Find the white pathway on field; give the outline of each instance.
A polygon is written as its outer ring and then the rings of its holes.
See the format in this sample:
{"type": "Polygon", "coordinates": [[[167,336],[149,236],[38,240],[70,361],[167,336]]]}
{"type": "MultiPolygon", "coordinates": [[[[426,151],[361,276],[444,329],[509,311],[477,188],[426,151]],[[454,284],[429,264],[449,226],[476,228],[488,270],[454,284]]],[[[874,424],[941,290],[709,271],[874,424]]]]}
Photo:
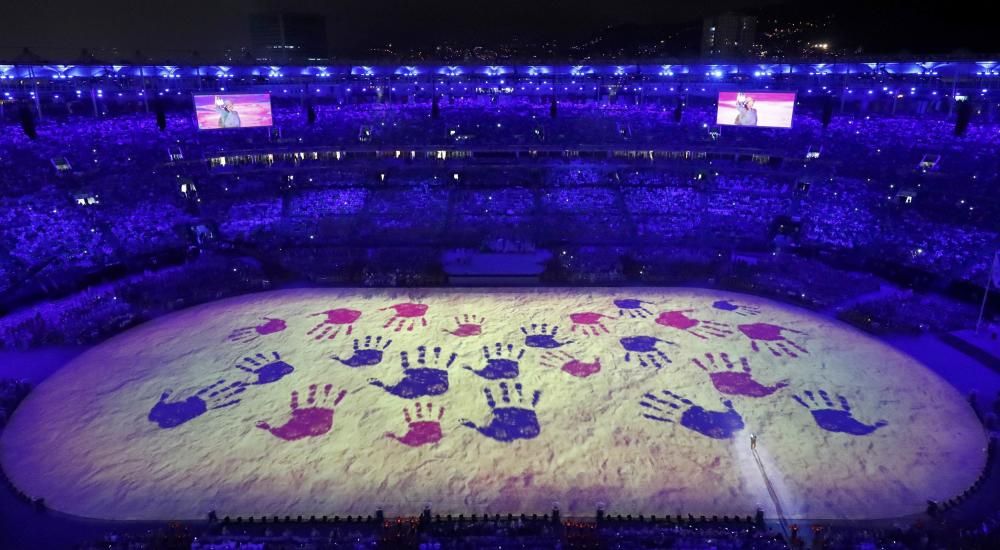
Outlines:
{"type": "Polygon", "coordinates": [[[799,517],[800,508],[798,500],[789,489],[781,472],[768,452],[765,444],[759,440],[755,449],[751,449],[749,437],[737,437],[734,442],[733,453],[740,467],[740,474],[749,491],[757,497],[757,505],[763,510],[766,517],[777,519],[784,533],[788,537],[788,517],[799,517]]]}

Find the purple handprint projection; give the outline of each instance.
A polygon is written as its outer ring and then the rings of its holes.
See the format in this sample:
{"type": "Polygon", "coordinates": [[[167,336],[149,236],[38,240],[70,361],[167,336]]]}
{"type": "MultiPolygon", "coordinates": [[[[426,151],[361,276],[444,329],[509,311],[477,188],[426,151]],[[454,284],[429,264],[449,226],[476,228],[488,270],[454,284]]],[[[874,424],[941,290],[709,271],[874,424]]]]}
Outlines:
{"type": "Polygon", "coordinates": [[[457,316],[454,317],[456,328],[450,331],[446,329],[443,331],[457,337],[463,337],[476,336],[482,334],[482,327],[486,319],[477,315],[464,314],[461,319],[457,316]]]}
{"type": "Polygon", "coordinates": [[[706,352],[704,361],[697,358],[691,359],[694,364],[708,373],[711,381],[717,390],[723,394],[758,398],[768,396],[783,388],[788,386],[788,380],[783,380],[771,386],[763,385],[752,377],[750,364],[746,356],[738,359],[740,367],[737,371],[736,366],[727,353],[723,352],[718,354],[719,362],[716,358],[716,354],[706,352]]]}
{"type": "Polygon", "coordinates": [[[357,321],[362,315],[362,311],[344,308],[337,308],[309,315],[310,317],[317,316],[325,316],[325,319],[313,327],[307,334],[313,337],[314,341],[323,339],[334,340],[339,334],[345,325],[346,327],[345,335],[351,335],[353,331],[353,323],[357,321]]]}
{"type": "Polygon", "coordinates": [[[760,352],[759,341],[776,357],[786,355],[792,358],[798,358],[796,350],[802,353],[808,354],[807,350],[792,340],[784,336],[782,332],[788,332],[796,334],[806,334],[801,331],[766,323],[755,323],[738,325],[738,330],[751,339],[752,349],[756,352],[760,352]]]}
{"type": "Polygon", "coordinates": [[[389,328],[395,324],[394,331],[398,332],[402,331],[404,327],[408,332],[412,332],[417,325],[415,319],[419,319],[422,326],[426,327],[428,324],[425,315],[429,306],[424,304],[410,303],[400,303],[384,308],[380,308],[379,311],[393,310],[394,314],[384,323],[383,328],[389,328]]]}
{"type": "Polygon", "coordinates": [[[724,410],[720,411],[708,410],[686,398],[667,390],[661,390],[662,396],[655,395],[650,392],[645,393],[639,404],[649,412],[643,412],[641,416],[659,422],[676,423],[675,416],[680,413],[679,425],[713,439],[728,439],[745,427],[742,418],[729,400],[721,400],[724,410]]]}
{"type": "Polygon", "coordinates": [[[631,318],[646,318],[652,315],[652,311],[646,308],[643,304],[648,304],[652,305],[652,302],[631,298],[617,299],[613,302],[615,306],[619,308],[619,317],[629,316],[631,318]]]}
{"type": "Polygon", "coordinates": [[[732,312],[742,316],[755,316],[761,314],[761,309],[757,306],[738,304],[728,300],[721,300],[713,303],[712,307],[719,310],[732,312]]]}
{"type": "Polygon", "coordinates": [[[708,320],[696,319],[684,315],[695,310],[690,309],[685,310],[671,311],[661,313],[654,322],[660,325],[684,331],[692,335],[702,339],[707,339],[710,337],[722,338],[732,334],[733,332],[728,325],[708,320]]]}
{"type": "Polygon", "coordinates": [[[333,357],[333,359],[348,367],[355,368],[372,366],[380,364],[383,360],[384,352],[392,343],[392,339],[386,339],[383,343],[383,336],[378,336],[373,339],[371,336],[366,336],[363,340],[355,338],[353,342],[353,352],[351,356],[346,358],[333,357]]]}
{"type": "Polygon", "coordinates": [[[405,351],[400,353],[401,364],[404,374],[404,379],[393,385],[388,385],[381,381],[373,378],[368,380],[370,384],[382,388],[390,394],[407,399],[439,395],[446,393],[449,387],[448,369],[456,361],[457,353],[446,354],[440,347],[436,347],[428,354],[427,346],[418,346],[417,351],[417,366],[412,368],[409,358],[409,354],[405,351]]]}
{"type": "Polygon", "coordinates": [[[522,384],[518,383],[514,384],[514,393],[512,397],[508,383],[502,381],[499,386],[502,401],[498,405],[490,388],[484,388],[483,392],[492,413],[490,423],[484,426],[478,426],[465,418],[459,422],[463,425],[473,429],[485,436],[501,442],[509,442],[520,439],[532,439],[538,436],[541,430],[535,410],[541,395],[541,390],[536,390],[532,393],[530,401],[526,401],[522,384]]]}
{"type": "Polygon", "coordinates": [[[298,391],[292,391],[290,401],[290,416],[286,422],[280,426],[273,427],[267,422],[263,421],[257,422],[256,427],[267,431],[278,438],[287,441],[292,441],[308,437],[314,437],[326,434],[332,429],[335,407],[342,401],[347,392],[343,390],[331,397],[333,384],[326,384],[321,391],[317,384],[311,384],[308,389],[305,407],[300,404],[298,391]]]}
{"type": "Polygon", "coordinates": [[[407,425],[407,431],[402,437],[387,431],[386,437],[394,439],[407,446],[414,447],[437,443],[443,436],[440,422],[443,417],[445,408],[439,406],[436,418],[434,418],[434,406],[429,401],[424,407],[418,401],[415,405],[415,419],[411,415],[409,409],[404,407],[403,411],[404,419],[407,425]],[[426,409],[426,418],[423,414],[426,409]]]}
{"type": "Polygon", "coordinates": [[[600,313],[592,312],[579,312],[570,314],[570,319],[572,323],[571,332],[580,332],[585,336],[599,336],[602,334],[609,334],[609,330],[601,320],[603,318],[613,318],[600,313]]]}
{"type": "Polygon", "coordinates": [[[225,386],[225,380],[218,381],[200,390],[193,395],[182,401],[168,402],[173,390],[167,390],[161,394],[159,401],[153,406],[148,415],[148,420],[165,429],[179,426],[204,414],[210,410],[218,409],[234,405],[240,402],[239,395],[246,390],[246,385],[239,381],[225,386]]]}
{"type": "Polygon", "coordinates": [[[847,399],[841,395],[837,395],[837,404],[825,390],[820,390],[816,393],[807,390],[803,392],[803,397],[795,395],[793,399],[810,411],[816,424],[821,428],[830,432],[844,433],[857,436],[866,436],[889,424],[884,420],[880,420],[872,424],[865,424],[854,418],[852,410],[847,399]]]}
{"type": "Polygon", "coordinates": [[[250,373],[256,375],[256,379],[248,383],[251,385],[262,385],[276,382],[294,371],[294,367],[281,360],[279,353],[275,351],[271,353],[271,357],[267,357],[265,354],[259,353],[252,357],[244,357],[243,362],[235,365],[236,368],[250,373]]]}
{"type": "Polygon", "coordinates": [[[551,331],[548,324],[544,323],[540,325],[536,324],[530,324],[530,329],[523,326],[519,329],[525,335],[524,346],[535,348],[552,349],[558,348],[573,342],[572,340],[564,341],[559,341],[557,337],[559,326],[552,326],[551,331]]]}
{"type": "Polygon", "coordinates": [[[664,364],[672,362],[668,355],[656,347],[658,343],[663,343],[676,346],[676,343],[650,336],[634,336],[620,339],[620,343],[626,352],[625,357],[625,362],[631,362],[634,357],[641,367],[649,367],[662,368],[664,364]]]}
{"type": "Polygon", "coordinates": [[[556,351],[546,351],[542,356],[540,364],[544,367],[551,368],[558,368],[562,371],[574,377],[581,378],[585,378],[597,373],[601,370],[600,358],[595,357],[593,362],[590,363],[581,361],[574,356],[562,350],[556,351]]]}
{"type": "Polygon", "coordinates": [[[515,354],[513,344],[504,345],[498,342],[492,352],[488,346],[482,346],[483,356],[486,362],[484,367],[478,370],[467,365],[462,368],[470,371],[483,378],[492,380],[516,378],[519,374],[519,362],[526,351],[522,348],[515,354]]]}
{"type": "Polygon", "coordinates": [[[237,328],[230,333],[227,340],[242,343],[249,343],[263,336],[284,331],[287,327],[285,320],[274,318],[262,317],[263,323],[253,326],[237,328]]]}

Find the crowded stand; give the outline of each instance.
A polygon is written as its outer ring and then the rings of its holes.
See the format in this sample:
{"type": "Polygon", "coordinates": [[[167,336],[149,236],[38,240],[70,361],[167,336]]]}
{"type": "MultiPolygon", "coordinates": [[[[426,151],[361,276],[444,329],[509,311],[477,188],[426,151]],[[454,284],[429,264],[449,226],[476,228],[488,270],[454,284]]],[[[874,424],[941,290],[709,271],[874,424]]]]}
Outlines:
{"type": "Polygon", "coordinates": [[[23,380],[9,379],[0,379],[0,430],[6,424],[7,420],[17,406],[27,395],[31,389],[31,384],[23,380]]]}
{"type": "Polygon", "coordinates": [[[182,264],[156,268],[149,266],[140,272],[105,282],[4,315],[0,320],[0,338],[4,349],[22,350],[47,346],[86,345],[107,338],[131,326],[175,310],[228,296],[268,288],[270,282],[257,262],[249,258],[212,253],[188,260],[182,264]]]}
{"type": "MultiPolygon", "coordinates": [[[[781,250],[788,262],[805,251],[836,269],[865,270],[874,262],[904,285],[931,279],[940,288],[983,285],[989,270],[990,250],[997,245],[1000,209],[990,195],[998,160],[987,152],[1000,141],[992,109],[983,110],[965,137],[954,136],[941,105],[916,102],[892,114],[881,98],[845,102],[845,113],[823,125],[812,107],[801,107],[792,130],[758,130],[767,157],[741,161],[739,150],[755,151],[742,131],[725,128],[715,138],[705,138],[714,111],[704,98],[688,96],[678,123],[673,100],[650,98],[645,103],[615,104],[572,96],[560,102],[556,117],[545,98],[511,94],[499,102],[467,92],[443,95],[436,119],[426,98],[386,101],[361,93],[315,99],[316,123],[304,123],[300,108],[275,95],[275,119],[281,137],[246,134],[241,141],[195,130],[192,119],[169,108],[164,131],[134,102],[106,100],[96,120],[81,107],[51,114],[38,123],[39,140],[28,139],[7,116],[0,160],[4,163],[0,284],[15,305],[66,287],[60,283],[120,265],[137,265],[205,246],[236,246],[240,253],[280,250],[266,261],[294,271],[307,264],[306,278],[349,281],[440,281],[440,254],[453,249],[508,251],[588,246],[586,260],[577,255],[566,283],[656,279],[655,270],[621,269],[621,257],[647,257],[651,246],[697,242],[703,251],[700,265],[718,264],[716,257],[781,250]],[[407,148],[525,147],[524,138],[544,134],[544,147],[591,147],[632,152],[599,160],[573,155],[545,161],[530,151],[514,162],[486,154],[426,161],[408,154],[407,148]],[[316,247],[343,246],[348,257],[377,257],[379,247],[421,244],[421,262],[431,274],[405,276],[389,253],[385,267],[368,260],[362,271],[345,259],[311,251],[316,247]],[[308,150],[328,147],[399,149],[372,162],[343,155],[301,153],[286,157],[282,151],[308,150]],[[691,151],[676,158],[641,151],[653,143],[691,151]],[[931,150],[941,155],[938,166],[918,168],[918,161],[931,150]],[[235,161],[222,166],[201,160],[222,154],[235,161]],[[811,147],[822,151],[821,159],[797,160],[811,147]],[[53,158],[64,158],[73,168],[57,172],[53,158]],[[171,161],[166,154],[172,147],[183,151],[184,159],[171,161]],[[358,128],[373,129],[362,140],[358,128]]],[[[785,294],[777,282],[770,294],[785,294]]]]}
{"type": "Polygon", "coordinates": [[[486,547],[535,549],[568,548],[595,550],[611,547],[626,550],[648,548],[699,548],[777,550],[789,548],[780,534],[747,518],[710,518],[687,515],[641,518],[609,518],[597,521],[555,520],[547,515],[524,515],[407,517],[380,521],[374,517],[274,518],[226,518],[208,526],[189,527],[176,525],[157,531],[108,533],[101,540],[78,546],[80,550],[156,547],[171,543],[194,550],[265,549],[410,548],[425,550],[469,550],[486,547]]]}

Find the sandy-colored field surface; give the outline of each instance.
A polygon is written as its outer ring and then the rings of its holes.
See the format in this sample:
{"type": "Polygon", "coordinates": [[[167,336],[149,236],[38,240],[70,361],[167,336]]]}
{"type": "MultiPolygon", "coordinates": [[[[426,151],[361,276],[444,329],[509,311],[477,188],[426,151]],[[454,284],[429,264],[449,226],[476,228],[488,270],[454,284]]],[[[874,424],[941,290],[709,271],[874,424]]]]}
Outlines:
{"type": "Polygon", "coordinates": [[[894,517],[921,511],[927,499],[952,498],[974,481],[985,463],[985,435],[963,397],[915,360],[853,329],[813,313],[755,297],[694,289],[415,290],[411,291],[309,289],[263,293],[216,302],[170,315],[119,335],[80,356],[39,386],[15,413],[0,446],[3,467],[16,486],[62,512],[91,517],[126,519],[202,519],[209,510],[230,516],[369,514],[380,504],[391,515],[416,513],[429,501],[436,513],[543,513],[557,500],[564,515],[590,515],[600,501],[611,513],[748,515],[757,507],[792,518],[894,517]],[[750,433],[757,434],[756,452],[750,449],[750,433]]]}

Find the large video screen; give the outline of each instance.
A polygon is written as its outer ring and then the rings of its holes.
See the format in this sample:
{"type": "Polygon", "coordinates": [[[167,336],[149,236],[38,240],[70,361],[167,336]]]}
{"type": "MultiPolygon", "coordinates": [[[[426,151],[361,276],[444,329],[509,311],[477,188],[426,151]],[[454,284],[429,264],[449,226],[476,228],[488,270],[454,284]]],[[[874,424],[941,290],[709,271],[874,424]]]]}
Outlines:
{"type": "Polygon", "coordinates": [[[261,94],[238,94],[194,95],[194,102],[199,130],[262,127],[273,126],[270,93],[261,94]]]}
{"type": "Polygon", "coordinates": [[[718,100],[717,125],[768,127],[775,128],[791,128],[796,94],[791,92],[724,91],[719,93],[718,100]]]}

